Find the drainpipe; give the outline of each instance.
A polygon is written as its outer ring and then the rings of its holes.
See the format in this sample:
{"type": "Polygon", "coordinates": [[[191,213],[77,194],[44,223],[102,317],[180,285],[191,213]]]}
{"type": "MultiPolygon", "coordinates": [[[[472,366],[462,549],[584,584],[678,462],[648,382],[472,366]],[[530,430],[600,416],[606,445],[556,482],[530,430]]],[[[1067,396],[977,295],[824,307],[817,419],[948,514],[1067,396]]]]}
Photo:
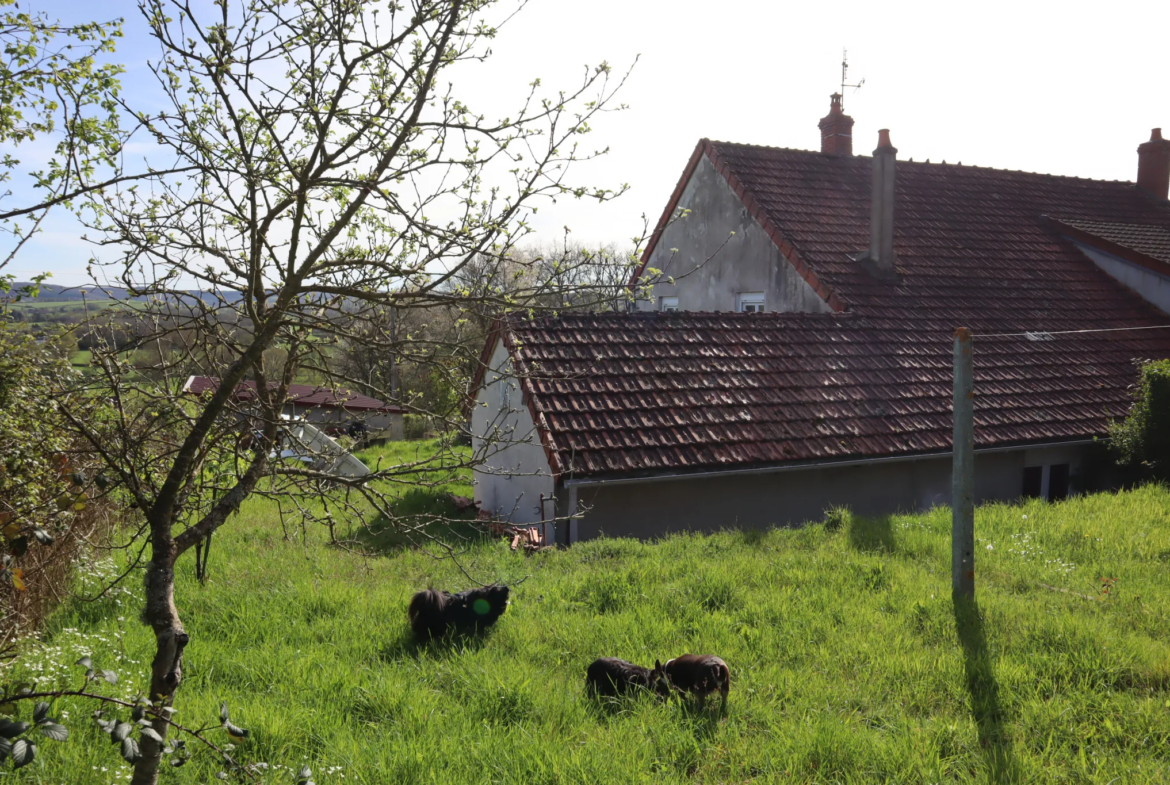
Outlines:
{"type": "Polygon", "coordinates": [[[576,517],[578,509],[578,487],[581,481],[567,481],[565,484],[568,489],[569,497],[568,529],[567,544],[571,545],[576,543],[578,538],[578,522],[576,517]]]}
{"type": "Polygon", "coordinates": [[[392,349],[390,356],[390,387],[391,399],[397,406],[398,394],[398,372],[396,358],[396,353],[397,349],[395,339],[395,322],[396,308],[392,304],[390,307],[390,337],[392,349]]]}

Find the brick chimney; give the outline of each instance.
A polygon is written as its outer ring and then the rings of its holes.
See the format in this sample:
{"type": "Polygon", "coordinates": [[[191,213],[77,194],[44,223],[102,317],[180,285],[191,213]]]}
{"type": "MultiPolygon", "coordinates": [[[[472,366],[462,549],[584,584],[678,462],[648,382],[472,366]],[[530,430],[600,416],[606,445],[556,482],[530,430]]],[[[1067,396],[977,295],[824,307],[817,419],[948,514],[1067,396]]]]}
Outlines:
{"type": "Polygon", "coordinates": [[[822,135],[821,150],[822,154],[852,156],[852,129],[854,122],[852,118],[844,114],[841,107],[841,95],[835,92],[831,97],[831,107],[828,115],[820,120],[819,125],[822,135]]]}
{"type": "Polygon", "coordinates": [[[1138,162],[1137,185],[1159,199],[1170,199],[1170,140],[1163,139],[1161,128],[1153,128],[1149,141],[1138,146],[1138,162]]]}
{"type": "Polygon", "coordinates": [[[871,211],[871,241],[869,250],[857,258],[876,278],[887,280],[896,280],[898,276],[896,269],[893,243],[894,233],[895,166],[897,149],[892,146],[888,129],[881,129],[879,133],[878,147],[873,151],[871,211]]]}

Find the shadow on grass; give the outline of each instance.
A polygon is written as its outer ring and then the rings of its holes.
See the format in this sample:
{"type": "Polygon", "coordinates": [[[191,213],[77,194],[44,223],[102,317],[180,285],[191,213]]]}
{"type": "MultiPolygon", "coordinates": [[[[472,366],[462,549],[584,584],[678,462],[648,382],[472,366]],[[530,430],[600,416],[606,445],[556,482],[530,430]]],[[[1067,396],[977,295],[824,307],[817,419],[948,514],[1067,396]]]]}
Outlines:
{"type": "Polygon", "coordinates": [[[762,528],[741,529],[736,532],[743,545],[750,546],[758,546],[762,544],[769,531],[768,529],[762,528]]]}
{"type": "Polygon", "coordinates": [[[482,526],[476,522],[474,508],[459,510],[446,490],[415,488],[404,493],[390,508],[391,518],[380,516],[367,526],[355,530],[349,537],[361,547],[374,554],[391,555],[418,546],[426,547],[435,540],[452,547],[463,547],[480,541],[488,536],[482,526]]]}
{"type": "Polygon", "coordinates": [[[424,641],[418,640],[408,626],[404,623],[397,637],[387,642],[377,653],[378,659],[386,663],[394,663],[406,660],[418,660],[430,657],[439,658],[461,653],[478,651],[486,646],[494,628],[490,627],[478,632],[461,635],[451,632],[441,638],[424,641]]]}
{"type": "MultiPolygon", "coordinates": [[[[676,697],[668,698],[654,693],[648,689],[636,689],[626,694],[617,696],[604,696],[593,693],[588,687],[584,687],[582,692],[585,704],[586,710],[594,721],[603,725],[607,724],[614,718],[627,713],[637,706],[646,703],[659,707],[674,706],[678,701],[676,697]]],[[[685,711],[685,706],[679,708],[685,711]]]]}
{"type": "Polygon", "coordinates": [[[894,553],[896,545],[892,527],[891,517],[887,515],[874,518],[865,518],[851,514],[849,521],[849,537],[852,548],[864,552],[879,552],[894,553]]]}
{"type": "Polygon", "coordinates": [[[1012,783],[1020,781],[1013,753],[1011,740],[1005,729],[1007,717],[1000,700],[994,660],[988,649],[982,616],[976,599],[954,595],[953,600],[956,631],[964,653],[966,687],[970,696],[973,716],[978,728],[978,740],[988,766],[990,781],[996,783],[1012,783]]]}
{"type": "Polygon", "coordinates": [[[700,708],[697,701],[691,697],[681,697],[676,699],[680,704],[680,710],[686,718],[688,726],[697,742],[706,742],[710,740],[716,735],[721,721],[727,715],[727,710],[721,708],[720,699],[708,697],[705,707],[700,708]]]}

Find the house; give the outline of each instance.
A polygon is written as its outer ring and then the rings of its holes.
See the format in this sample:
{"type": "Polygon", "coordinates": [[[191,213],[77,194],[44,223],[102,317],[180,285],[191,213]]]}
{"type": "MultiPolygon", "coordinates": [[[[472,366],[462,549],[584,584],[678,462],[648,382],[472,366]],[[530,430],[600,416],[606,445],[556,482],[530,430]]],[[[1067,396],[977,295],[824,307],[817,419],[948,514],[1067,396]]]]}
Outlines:
{"type": "MultiPolygon", "coordinates": [[[[403,439],[403,410],[399,407],[386,404],[379,400],[342,389],[292,383],[288,388],[287,401],[282,411],[285,416],[317,425],[326,432],[336,434],[356,431],[358,426],[364,426],[365,437],[369,439],[403,439]]],[[[218,385],[218,379],[202,376],[190,376],[186,382],[182,391],[198,395],[214,392],[218,385]]],[[[241,403],[255,396],[256,385],[255,381],[244,381],[237,386],[235,400],[241,403]]]]}
{"type": "Polygon", "coordinates": [[[1138,182],[1108,182],[943,163],[899,161],[888,131],[881,131],[873,156],[852,155],[851,121],[834,96],[817,152],[700,140],[663,214],[639,275],[662,275],[638,313],[502,319],[485,347],[480,378],[474,388],[473,435],[485,462],[476,473],[476,496],[482,507],[518,523],[573,516],[557,537],[563,542],[605,534],[649,537],[671,530],[794,524],[817,519],[833,504],[874,516],[950,503],[952,334],[959,325],[974,330],[976,501],[1062,497],[1086,482],[1086,450],[1129,405],[1136,361],[1170,356],[1170,163],[1170,145],[1157,129],[1139,149],[1138,182]]]}

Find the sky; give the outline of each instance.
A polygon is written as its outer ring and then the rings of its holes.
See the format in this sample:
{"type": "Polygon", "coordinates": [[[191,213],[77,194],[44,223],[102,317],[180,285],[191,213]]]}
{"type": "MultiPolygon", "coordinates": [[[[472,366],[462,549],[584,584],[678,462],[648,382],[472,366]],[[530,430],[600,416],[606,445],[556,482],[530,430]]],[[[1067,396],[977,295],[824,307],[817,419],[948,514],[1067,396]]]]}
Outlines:
{"type": "MultiPolygon", "coordinates": [[[[546,87],[574,86],[586,66],[606,61],[619,72],[635,66],[618,99],[630,108],[597,119],[589,143],[611,149],[605,158],[578,166],[576,180],[598,186],[630,185],[627,194],[608,204],[563,199],[540,210],[536,224],[540,240],[557,241],[568,226],[575,240],[589,244],[624,243],[643,232],[643,214],[653,228],[698,140],[702,138],[802,149],[819,149],[818,120],[827,113],[830,94],[840,89],[842,49],[848,49],[850,83],[865,79],[862,88],[846,90],[845,109],[855,120],[854,151],[867,154],[876,144],[878,128],[889,128],[900,157],[1113,180],[1135,179],[1138,144],[1149,139],[1151,127],[1170,127],[1170,87],[1167,83],[1170,4],[1161,0],[1100,2],[1015,0],[1011,2],[791,2],[660,0],[532,0],[500,30],[489,62],[459,75],[466,99],[488,116],[513,112],[528,83],[538,76],[546,87]]],[[[21,6],[46,11],[64,21],[90,20],[97,8],[104,17],[124,16],[126,35],[117,58],[129,67],[123,81],[128,94],[147,100],[156,92],[145,64],[158,55],[133,1],[27,0],[21,6]]],[[[48,270],[55,284],[84,284],[86,259],[96,250],[80,238],[81,228],[62,211],[7,269],[21,277],[48,270]]],[[[512,10],[517,0],[500,0],[500,10],[512,10]]]]}

